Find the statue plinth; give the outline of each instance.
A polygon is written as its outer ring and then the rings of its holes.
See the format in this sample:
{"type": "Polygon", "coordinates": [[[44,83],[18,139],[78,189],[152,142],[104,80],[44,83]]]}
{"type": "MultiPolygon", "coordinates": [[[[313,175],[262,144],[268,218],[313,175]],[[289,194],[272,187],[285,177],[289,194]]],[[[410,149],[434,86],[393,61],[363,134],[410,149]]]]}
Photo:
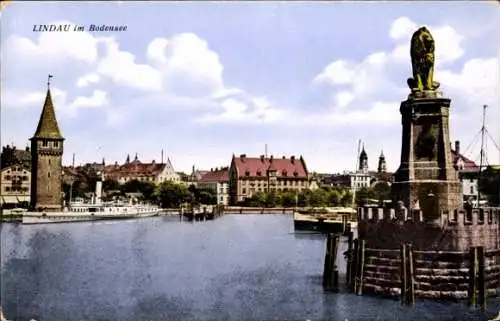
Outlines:
{"type": "Polygon", "coordinates": [[[412,93],[407,100],[401,103],[400,111],[402,116],[402,140],[401,163],[395,175],[395,181],[392,187],[393,200],[395,204],[399,201],[403,202],[406,208],[413,209],[417,203],[423,211],[425,220],[429,222],[438,218],[440,211],[451,211],[463,208],[462,193],[462,185],[459,179],[458,170],[454,167],[449,135],[449,111],[451,100],[443,97],[440,92],[425,92],[412,93]]]}

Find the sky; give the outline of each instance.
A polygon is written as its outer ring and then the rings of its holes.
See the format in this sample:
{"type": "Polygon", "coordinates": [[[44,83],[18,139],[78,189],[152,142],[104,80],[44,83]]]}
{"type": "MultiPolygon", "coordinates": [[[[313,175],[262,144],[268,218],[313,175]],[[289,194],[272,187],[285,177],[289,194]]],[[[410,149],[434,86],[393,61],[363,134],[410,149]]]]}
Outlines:
{"type": "MultiPolygon", "coordinates": [[[[51,89],[59,125],[65,138],[64,165],[71,164],[73,153],[77,164],[105,159],[106,163],[123,163],[129,153],[144,162],[160,161],[163,149],[177,171],[190,171],[193,165],[200,169],[229,166],[232,155],[260,156],[266,152],[274,157],[303,155],[309,171],[332,173],[355,169],[359,139],[364,143],[371,169],[376,170],[379,154],[384,151],[389,171],[398,169],[401,149],[401,117],[398,108],[410,93],[405,80],[412,75],[408,41],[412,33],[423,24],[429,28],[436,41],[436,64],[435,79],[441,83],[440,91],[452,101],[450,121],[450,141],[460,140],[464,155],[479,162],[480,139],[475,135],[480,131],[483,105],[488,105],[486,125],[492,137],[500,145],[500,7],[494,1],[404,2],[166,2],[62,2],[12,2],[2,10],[0,18],[1,84],[1,143],[24,148],[35,131],[47,88],[47,75],[52,73],[51,89]],[[34,32],[33,27],[42,24],[84,25],[85,32],[34,32]],[[90,24],[126,26],[126,32],[89,32],[90,24]]],[[[488,139],[487,156],[489,163],[500,163],[500,153],[488,139]]]]}

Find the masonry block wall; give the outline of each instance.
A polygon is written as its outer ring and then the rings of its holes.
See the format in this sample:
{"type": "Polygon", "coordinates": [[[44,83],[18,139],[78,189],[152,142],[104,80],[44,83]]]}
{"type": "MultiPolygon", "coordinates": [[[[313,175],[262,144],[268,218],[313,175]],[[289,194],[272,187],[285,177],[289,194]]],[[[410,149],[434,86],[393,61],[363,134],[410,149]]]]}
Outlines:
{"type": "Polygon", "coordinates": [[[409,211],[405,209],[399,211],[387,208],[362,207],[358,208],[358,235],[366,241],[367,247],[381,249],[399,249],[402,243],[411,242],[416,249],[421,250],[464,251],[468,251],[471,246],[484,246],[486,250],[496,249],[500,248],[500,208],[482,208],[469,211],[464,210],[446,211],[441,211],[439,217],[432,221],[425,221],[423,210],[409,211]]]}

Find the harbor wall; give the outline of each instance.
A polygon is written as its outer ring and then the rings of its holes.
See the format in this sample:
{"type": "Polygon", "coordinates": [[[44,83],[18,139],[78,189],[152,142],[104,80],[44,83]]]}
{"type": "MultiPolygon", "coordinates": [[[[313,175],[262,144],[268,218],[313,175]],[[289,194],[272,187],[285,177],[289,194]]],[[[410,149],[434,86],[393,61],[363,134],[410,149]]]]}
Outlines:
{"type": "MultiPolygon", "coordinates": [[[[471,292],[475,286],[472,276],[474,272],[474,256],[471,251],[464,252],[428,251],[420,251],[412,250],[409,262],[411,274],[404,285],[405,275],[402,250],[385,250],[366,248],[364,252],[363,265],[356,276],[359,280],[360,293],[369,293],[392,297],[403,296],[403,289],[412,289],[414,298],[423,299],[456,300],[471,298],[475,294],[471,292]]],[[[484,286],[485,296],[495,297],[500,295],[500,250],[492,250],[484,252],[483,275],[483,281],[475,283],[484,286]]],[[[354,257],[354,260],[361,261],[359,257],[354,257]]],[[[482,269],[478,264],[478,270],[482,269]]]]}

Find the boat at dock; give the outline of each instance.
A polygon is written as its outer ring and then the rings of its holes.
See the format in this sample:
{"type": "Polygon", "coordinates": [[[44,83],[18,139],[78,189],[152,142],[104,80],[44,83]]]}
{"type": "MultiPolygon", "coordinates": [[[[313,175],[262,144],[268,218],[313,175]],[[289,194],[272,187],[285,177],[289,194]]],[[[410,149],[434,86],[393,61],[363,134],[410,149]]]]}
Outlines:
{"type": "Polygon", "coordinates": [[[159,216],[161,211],[159,207],[151,205],[129,205],[108,203],[96,204],[76,203],[60,212],[23,212],[21,223],[24,224],[40,224],[55,223],[76,222],[105,220],[130,219],[159,216]]]}
{"type": "Polygon", "coordinates": [[[294,228],[297,230],[304,230],[328,233],[347,233],[357,228],[356,210],[352,208],[336,207],[334,208],[329,208],[308,210],[298,211],[294,212],[294,228]]]}

